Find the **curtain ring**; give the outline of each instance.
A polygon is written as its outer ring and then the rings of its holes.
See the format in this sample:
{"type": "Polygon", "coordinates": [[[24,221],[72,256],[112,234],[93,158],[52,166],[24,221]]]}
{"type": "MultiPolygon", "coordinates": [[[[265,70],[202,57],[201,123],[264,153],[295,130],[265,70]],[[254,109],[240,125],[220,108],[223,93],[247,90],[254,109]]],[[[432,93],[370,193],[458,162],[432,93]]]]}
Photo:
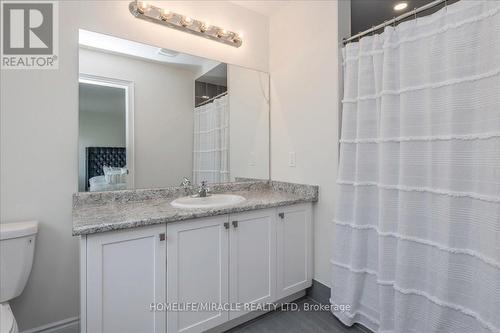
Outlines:
{"type": "Polygon", "coordinates": [[[417,17],[418,19],[417,14],[417,9],[415,6],[413,12],[414,13],[414,17],[415,25],[417,22],[417,17]]]}
{"type": "Polygon", "coordinates": [[[445,12],[447,15],[447,11],[448,5],[447,0],[445,0],[444,3],[445,12]]]}
{"type": "Polygon", "coordinates": [[[396,17],[393,17],[393,27],[396,28],[396,17]]]}

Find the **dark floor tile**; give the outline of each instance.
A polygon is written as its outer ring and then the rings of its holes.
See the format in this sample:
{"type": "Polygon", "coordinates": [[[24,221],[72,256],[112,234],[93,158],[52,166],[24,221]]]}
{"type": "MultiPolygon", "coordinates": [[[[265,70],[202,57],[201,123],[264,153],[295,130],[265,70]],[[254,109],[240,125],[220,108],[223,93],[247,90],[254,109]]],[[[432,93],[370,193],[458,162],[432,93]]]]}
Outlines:
{"type": "Polygon", "coordinates": [[[247,323],[227,331],[229,333],[310,333],[365,333],[358,327],[348,327],[344,325],[328,311],[304,311],[304,304],[316,304],[313,300],[307,298],[296,301],[301,311],[282,311],[280,310],[268,313],[247,323]]]}

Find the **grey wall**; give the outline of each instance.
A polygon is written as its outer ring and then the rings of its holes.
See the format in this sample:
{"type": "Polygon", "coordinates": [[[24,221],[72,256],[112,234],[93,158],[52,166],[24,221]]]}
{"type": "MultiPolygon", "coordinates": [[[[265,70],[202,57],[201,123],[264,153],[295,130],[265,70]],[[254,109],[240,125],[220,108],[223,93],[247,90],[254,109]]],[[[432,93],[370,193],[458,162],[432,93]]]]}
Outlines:
{"type": "Polygon", "coordinates": [[[225,1],[214,1],[205,7],[193,2],[171,2],[169,7],[175,11],[206,19],[229,29],[239,29],[245,33],[243,46],[238,49],[134,18],[128,10],[129,1],[59,1],[59,70],[0,70],[0,219],[1,223],[34,219],[40,222],[33,267],[28,283],[22,295],[12,302],[14,314],[22,330],[76,317],[79,313],[79,279],[78,238],[72,237],[72,195],[78,188],[78,28],[109,34],[167,48],[266,71],[268,67],[268,20],[264,16],[225,1]]]}
{"type": "Polygon", "coordinates": [[[100,76],[127,81],[134,83],[134,172],[135,188],[145,188],[174,186],[178,185],[184,176],[192,175],[192,166],[194,91],[194,73],[158,63],[85,49],[80,49],[80,73],[100,76]]]}
{"type": "Polygon", "coordinates": [[[228,78],[230,125],[230,176],[232,182],[236,177],[265,179],[269,179],[269,125],[270,114],[269,97],[269,74],[236,66],[228,65],[228,78]]]}

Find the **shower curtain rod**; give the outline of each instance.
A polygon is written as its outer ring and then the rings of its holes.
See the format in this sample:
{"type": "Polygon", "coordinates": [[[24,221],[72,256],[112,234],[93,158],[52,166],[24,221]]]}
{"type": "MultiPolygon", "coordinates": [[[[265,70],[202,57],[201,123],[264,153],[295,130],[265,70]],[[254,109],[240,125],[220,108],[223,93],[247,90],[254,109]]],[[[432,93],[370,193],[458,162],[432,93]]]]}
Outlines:
{"type": "Polygon", "coordinates": [[[447,0],[436,0],[426,5],[413,9],[413,10],[403,14],[390,20],[359,33],[346,39],[345,37],[343,40],[344,45],[356,39],[358,39],[373,32],[383,28],[386,26],[394,24],[406,18],[411,16],[415,16],[421,12],[437,6],[444,2],[447,7],[447,0]]]}
{"type": "Polygon", "coordinates": [[[222,97],[227,94],[227,91],[226,91],[207,100],[202,102],[195,107],[197,107],[202,106],[211,102],[218,98],[222,97]]]}

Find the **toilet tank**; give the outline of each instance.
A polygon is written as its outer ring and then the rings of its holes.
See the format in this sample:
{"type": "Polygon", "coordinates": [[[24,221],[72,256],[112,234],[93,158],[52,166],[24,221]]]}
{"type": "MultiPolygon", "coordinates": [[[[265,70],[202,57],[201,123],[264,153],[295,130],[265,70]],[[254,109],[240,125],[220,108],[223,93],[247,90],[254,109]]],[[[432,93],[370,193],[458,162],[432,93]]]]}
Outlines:
{"type": "Polygon", "coordinates": [[[0,304],[20,295],[24,288],[30,274],[33,260],[35,244],[35,239],[38,229],[38,222],[34,221],[27,222],[5,223],[0,223],[0,304]]]}

